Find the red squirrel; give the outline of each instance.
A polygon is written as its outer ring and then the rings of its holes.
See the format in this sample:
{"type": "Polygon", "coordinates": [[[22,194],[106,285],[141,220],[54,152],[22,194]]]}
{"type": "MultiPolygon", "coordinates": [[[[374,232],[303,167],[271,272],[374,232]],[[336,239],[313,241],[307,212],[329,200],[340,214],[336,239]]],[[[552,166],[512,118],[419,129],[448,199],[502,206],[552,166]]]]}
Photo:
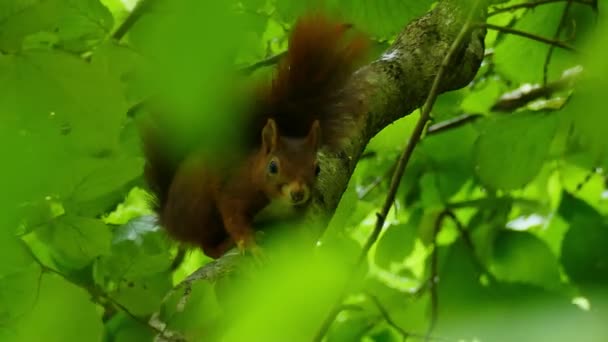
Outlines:
{"type": "Polygon", "coordinates": [[[287,53],[279,62],[270,81],[259,84],[249,112],[243,114],[249,124],[241,136],[251,136],[245,147],[245,154],[219,167],[213,163],[207,163],[202,155],[193,151],[182,157],[169,156],[160,136],[152,130],[144,131],[142,137],[144,154],[146,159],[145,176],[155,198],[155,207],[161,224],[173,238],[184,243],[199,246],[208,257],[218,258],[235,245],[243,252],[247,251],[259,256],[261,251],[255,240],[252,222],[256,214],[273,201],[282,201],[293,206],[303,206],[310,202],[312,190],[320,170],[316,154],[321,148],[336,149],[347,134],[361,108],[355,96],[343,87],[367,51],[367,40],[359,33],[350,34],[348,26],[331,20],[321,14],[309,14],[298,19],[289,37],[287,53]]]}

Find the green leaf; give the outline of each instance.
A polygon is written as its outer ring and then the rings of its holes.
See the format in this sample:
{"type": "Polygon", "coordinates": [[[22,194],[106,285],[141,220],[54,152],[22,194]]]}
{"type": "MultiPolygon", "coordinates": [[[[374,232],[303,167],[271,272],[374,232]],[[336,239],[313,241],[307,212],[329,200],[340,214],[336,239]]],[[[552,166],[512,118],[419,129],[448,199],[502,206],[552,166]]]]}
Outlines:
{"type": "MultiPolygon", "coordinates": [[[[504,39],[500,40],[495,49],[494,61],[498,72],[505,75],[517,83],[536,82],[542,82],[544,65],[549,47],[548,45],[531,39],[511,34],[505,34],[504,39]]],[[[513,28],[522,31],[550,39],[554,37],[564,9],[565,3],[555,3],[535,7],[533,11],[527,11],[521,19],[517,21],[513,28]]],[[[565,22],[574,24],[571,26],[567,25],[562,31],[560,38],[572,45],[574,36],[574,43],[582,41],[591,27],[593,13],[586,5],[573,3],[565,22]],[[576,34],[571,30],[576,26],[576,34]]],[[[549,66],[549,81],[558,78],[562,71],[575,65],[578,61],[575,54],[556,47],[553,52],[551,62],[549,66]]]]}
{"type": "Polygon", "coordinates": [[[448,202],[452,196],[460,190],[464,183],[468,181],[473,170],[472,150],[474,142],[478,135],[474,128],[470,124],[429,136],[422,141],[418,150],[419,155],[425,162],[425,168],[429,171],[419,180],[423,193],[422,198],[429,204],[435,205],[448,202]]]}
{"type": "Polygon", "coordinates": [[[0,260],[10,260],[10,262],[2,263],[0,265],[0,277],[18,272],[30,266],[34,261],[27,246],[20,240],[11,236],[3,237],[0,243],[0,260]]]}
{"type": "Polygon", "coordinates": [[[23,265],[18,269],[13,270],[9,273],[0,274],[0,301],[3,305],[0,308],[0,338],[2,335],[2,328],[8,325],[16,323],[21,319],[23,315],[31,311],[37,305],[39,284],[42,275],[42,271],[39,265],[35,263],[31,263],[28,265],[23,265]]]}
{"type": "Polygon", "coordinates": [[[482,183],[493,189],[512,190],[520,188],[533,180],[540,171],[548,156],[550,145],[555,133],[557,122],[556,115],[525,112],[489,120],[486,124],[475,145],[474,152],[476,173],[482,183]]]}
{"type": "Polygon", "coordinates": [[[403,29],[407,23],[427,12],[433,2],[432,0],[400,1],[402,0],[334,0],[335,5],[339,10],[341,14],[354,24],[357,29],[378,38],[387,38],[391,37],[403,29]]]}
{"type": "Polygon", "coordinates": [[[108,9],[97,0],[4,0],[0,6],[0,50],[9,51],[15,51],[20,50],[25,39],[33,34],[43,33],[52,40],[57,40],[56,44],[65,49],[78,52],[83,52],[90,48],[105,37],[113,27],[113,18],[108,9]]]}
{"type": "Polygon", "coordinates": [[[110,253],[111,239],[112,235],[110,229],[101,220],[97,219],[69,215],[65,215],[54,220],[46,226],[40,228],[36,230],[36,234],[43,242],[47,244],[53,256],[58,263],[65,267],[75,269],[79,269],[88,265],[96,258],[102,255],[107,255],[110,253]]]}
{"type": "Polygon", "coordinates": [[[134,320],[125,313],[118,313],[111,318],[105,325],[105,329],[107,333],[111,338],[110,341],[121,342],[144,341],[150,341],[154,339],[153,332],[149,328],[134,320]]]}
{"type": "Polygon", "coordinates": [[[105,212],[109,207],[114,205],[123,197],[127,190],[127,185],[142,174],[143,166],[143,162],[140,158],[126,157],[114,157],[116,158],[93,159],[84,159],[76,160],[65,174],[74,173],[70,180],[70,185],[64,187],[70,190],[71,195],[66,198],[66,210],[71,213],[77,213],[83,215],[96,215],[105,212]]]}
{"type": "Polygon", "coordinates": [[[522,282],[536,285],[548,288],[554,288],[560,283],[559,265],[556,257],[544,242],[529,232],[519,232],[506,230],[502,230],[495,238],[491,263],[491,267],[492,271],[498,279],[508,282],[522,282]]]}
{"type": "MultiPolygon", "coordinates": [[[[39,281],[39,290],[36,297],[35,305],[31,305],[31,310],[22,315],[17,322],[7,327],[13,337],[9,340],[14,342],[45,341],[51,342],[78,341],[102,341],[103,327],[101,316],[101,311],[91,302],[89,293],[54,274],[45,274],[37,280],[39,281]]],[[[38,284],[34,280],[33,284],[38,284]]]]}
{"type": "Polygon", "coordinates": [[[158,310],[164,297],[172,287],[172,280],[169,273],[159,273],[147,277],[143,277],[133,280],[126,280],[122,282],[117,290],[110,294],[113,298],[129,309],[129,311],[136,315],[149,315],[158,310]]]}
{"type": "Polygon", "coordinates": [[[562,247],[561,262],[570,279],[579,285],[596,285],[605,286],[608,282],[608,253],[605,252],[608,245],[608,226],[602,216],[594,209],[585,202],[564,191],[558,213],[567,221],[570,226],[564,237],[562,247]]]}
{"type": "Polygon", "coordinates": [[[375,254],[375,262],[381,267],[388,269],[392,262],[401,262],[413,251],[418,233],[418,224],[420,219],[420,215],[410,218],[408,222],[404,224],[393,224],[386,228],[378,242],[377,242],[375,254]]]}
{"type": "Polygon", "coordinates": [[[605,57],[608,51],[606,47],[608,43],[608,25],[604,22],[598,29],[598,33],[589,42],[586,46],[590,52],[583,61],[584,71],[576,86],[576,91],[571,97],[569,102],[560,115],[565,123],[563,130],[569,136],[572,150],[584,153],[592,167],[599,167],[608,168],[608,145],[605,138],[605,133],[608,129],[608,118],[605,114],[605,103],[603,99],[608,89],[608,81],[604,76],[608,71],[608,63],[605,57]]]}
{"type": "Polygon", "coordinates": [[[0,56],[0,69],[6,77],[0,86],[0,108],[9,113],[2,121],[15,125],[30,139],[41,137],[53,145],[43,146],[55,154],[65,158],[76,153],[104,154],[116,148],[126,109],[126,104],[120,90],[119,80],[109,75],[101,68],[95,67],[72,55],[55,51],[32,51],[15,56],[0,56]]]}
{"type": "Polygon", "coordinates": [[[95,265],[95,277],[99,283],[104,284],[113,281],[135,280],[164,272],[168,269],[171,263],[170,244],[165,234],[158,225],[154,216],[143,216],[115,229],[112,241],[111,254],[99,258],[95,265]]]}
{"type": "Polygon", "coordinates": [[[115,229],[112,241],[111,254],[105,255],[97,259],[94,265],[94,279],[103,288],[107,288],[113,297],[138,315],[144,315],[149,314],[157,310],[163,297],[172,285],[171,275],[168,271],[172,262],[169,242],[164,233],[157,224],[155,216],[150,215],[137,218],[115,229]]]}

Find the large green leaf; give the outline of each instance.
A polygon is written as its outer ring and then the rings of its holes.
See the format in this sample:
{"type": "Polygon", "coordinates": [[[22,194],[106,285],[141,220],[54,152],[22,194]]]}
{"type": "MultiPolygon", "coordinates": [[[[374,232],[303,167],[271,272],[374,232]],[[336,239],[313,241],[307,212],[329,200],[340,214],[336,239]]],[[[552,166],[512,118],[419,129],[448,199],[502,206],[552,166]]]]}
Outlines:
{"type": "Polygon", "coordinates": [[[62,266],[75,269],[79,269],[89,264],[96,258],[102,255],[107,255],[110,253],[111,239],[112,234],[109,228],[101,220],[97,219],[69,215],[65,215],[54,220],[47,225],[36,230],[36,235],[47,245],[55,259],[62,266]]]}
{"type": "Polygon", "coordinates": [[[125,282],[157,274],[168,270],[171,261],[170,246],[165,234],[157,224],[154,216],[143,216],[115,229],[112,241],[111,254],[101,257],[96,263],[96,277],[100,283],[104,284],[110,281],[125,282]]]}
{"type": "Polygon", "coordinates": [[[525,112],[492,119],[487,123],[475,145],[475,171],[482,182],[487,186],[493,189],[512,190],[520,188],[534,179],[547,159],[550,146],[555,133],[557,122],[555,115],[525,112]]]}
{"type": "MultiPolygon", "coordinates": [[[[548,51],[549,45],[527,38],[511,34],[505,34],[504,39],[500,40],[495,49],[494,61],[497,71],[518,83],[534,82],[532,83],[542,82],[544,65],[548,51]]],[[[532,11],[528,11],[521,19],[517,21],[513,28],[522,31],[550,39],[554,37],[564,9],[565,3],[558,2],[537,7],[532,11]]],[[[570,10],[570,14],[566,19],[566,26],[562,31],[560,39],[572,44],[572,38],[576,37],[576,42],[580,42],[591,27],[593,21],[593,14],[588,5],[573,3],[570,10]],[[575,26],[577,31],[572,31],[575,26]]],[[[556,47],[553,52],[551,62],[549,66],[549,80],[553,80],[560,76],[563,70],[573,66],[577,63],[577,56],[571,52],[556,47]]]]}
{"type": "Polygon", "coordinates": [[[85,51],[104,38],[113,27],[113,18],[108,9],[97,0],[3,0],[0,6],[0,50],[9,51],[15,51],[20,49],[25,45],[37,46],[47,43],[60,46],[66,49],[79,52],[85,51]]]}
{"type": "Polygon", "coordinates": [[[39,286],[36,298],[29,311],[20,316],[18,321],[7,327],[9,340],[14,342],[45,341],[100,341],[103,333],[103,326],[100,313],[95,305],[90,300],[90,295],[82,289],[68,282],[54,274],[45,274],[33,281],[33,285],[39,286]]]}
{"type": "Polygon", "coordinates": [[[492,262],[492,271],[499,279],[509,282],[522,282],[553,289],[559,285],[560,280],[559,265],[556,257],[545,243],[530,233],[503,230],[496,236],[493,249],[492,262]]]}
{"type": "Polygon", "coordinates": [[[567,221],[570,226],[563,239],[561,261],[570,279],[576,284],[594,286],[606,286],[608,282],[608,253],[605,252],[608,245],[608,227],[604,218],[594,209],[582,200],[564,191],[558,213],[567,221]]]}
{"type": "Polygon", "coordinates": [[[387,227],[383,233],[376,246],[375,261],[381,267],[388,269],[392,262],[401,262],[413,251],[418,233],[418,224],[420,219],[420,215],[411,218],[407,223],[401,224],[393,224],[387,227]]]}

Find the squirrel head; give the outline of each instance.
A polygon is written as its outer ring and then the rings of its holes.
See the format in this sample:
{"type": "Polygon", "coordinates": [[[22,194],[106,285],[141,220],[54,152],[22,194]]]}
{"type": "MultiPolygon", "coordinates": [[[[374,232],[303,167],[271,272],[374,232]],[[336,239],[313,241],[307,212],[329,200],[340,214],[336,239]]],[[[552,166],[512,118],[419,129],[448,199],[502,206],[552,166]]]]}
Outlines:
{"type": "Polygon", "coordinates": [[[260,182],[266,195],[272,200],[279,200],[295,206],[303,204],[309,201],[315,181],[320,172],[317,156],[317,152],[321,144],[321,128],[318,120],[314,121],[307,136],[302,138],[285,137],[280,135],[275,120],[269,118],[262,131],[262,142],[258,161],[255,172],[257,178],[260,182]]]}

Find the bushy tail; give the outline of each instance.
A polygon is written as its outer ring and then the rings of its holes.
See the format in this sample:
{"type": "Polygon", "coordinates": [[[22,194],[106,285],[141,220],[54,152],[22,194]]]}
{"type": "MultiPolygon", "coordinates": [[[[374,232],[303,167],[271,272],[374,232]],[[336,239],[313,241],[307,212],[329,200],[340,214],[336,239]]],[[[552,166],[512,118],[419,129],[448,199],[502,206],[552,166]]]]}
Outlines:
{"type": "Polygon", "coordinates": [[[141,122],[140,130],[143,152],[145,159],[144,177],[154,196],[154,206],[157,211],[166,204],[169,189],[180,160],[179,156],[171,148],[171,142],[159,123],[146,117],[147,120],[141,122]]]}
{"type": "Polygon", "coordinates": [[[317,119],[321,122],[323,140],[326,145],[334,145],[341,139],[353,117],[361,109],[353,93],[343,89],[349,78],[366,55],[368,50],[368,41],[363,35],[353,32],[348,25],[331,20],[325,16],[314,13],[302,17],[296,22],[289,40],[288,52],[279,65],[271,86],[270,95],[271,110],[280,127],[285,127],[290,131],[282,133],[294,136],[302,136],[307,134],[313,120],[317,119]]]}

